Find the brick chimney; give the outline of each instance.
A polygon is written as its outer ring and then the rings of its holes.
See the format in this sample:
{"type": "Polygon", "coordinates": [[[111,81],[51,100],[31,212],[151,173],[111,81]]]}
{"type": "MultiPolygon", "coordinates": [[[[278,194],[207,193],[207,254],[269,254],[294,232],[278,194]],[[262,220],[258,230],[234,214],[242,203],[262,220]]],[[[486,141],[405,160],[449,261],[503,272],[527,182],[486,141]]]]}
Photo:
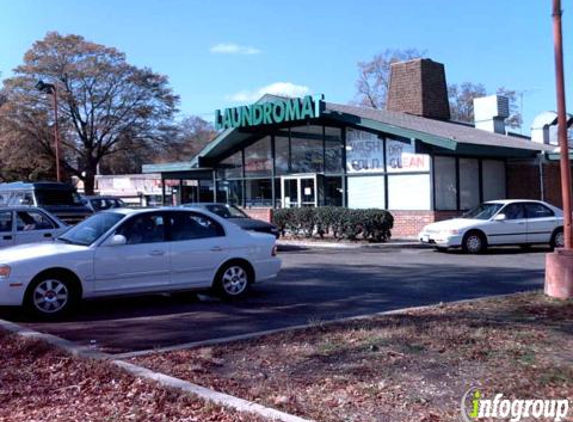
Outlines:
{"type": "Polygon", "coordinates": [[[408,61],[395,63],[391,65],[387,110],[407,113],[434,119],[445,120],[450,120],[450,112],[444,65],[428,59],[415,59],[408,61]]]}

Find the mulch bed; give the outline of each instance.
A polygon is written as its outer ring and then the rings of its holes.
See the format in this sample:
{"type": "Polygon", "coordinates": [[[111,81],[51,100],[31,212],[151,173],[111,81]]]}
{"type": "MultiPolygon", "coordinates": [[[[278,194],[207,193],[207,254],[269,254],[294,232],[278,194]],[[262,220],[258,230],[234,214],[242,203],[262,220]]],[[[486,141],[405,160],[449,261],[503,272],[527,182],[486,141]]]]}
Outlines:
{"type": "Polygon", "coordinates": [[[233,421],[264,421],[255,416],[236,412],[210,404],[184,393],[164,388],[153,382],[134,377],[124,371],[105,362],[72,357],[41,342],[23,339],[0,331],[0,422],[28,422],[45,421],[53,422],[76,421],[86,422],[145,421],[187,422],[198,421],[228,422],[233,421]]]}
{"type": "Polygon", "coordinates": [[[132,359],[136,363],[211,388],[280,409],[287,412],[321,421],[371,421],[414,422],[459,421],[460,403],[463,394],[471,387],[479,387],[485,396],[503,393],[506,398],[537,399],[573,399],[573,301],[563,302],[547,298],[540,293],[527,293],[504,298],[441,306],[427,309],[334,325],[321,325],[319,320],[313,328],[225,345],[151,355],[132,359]]]}

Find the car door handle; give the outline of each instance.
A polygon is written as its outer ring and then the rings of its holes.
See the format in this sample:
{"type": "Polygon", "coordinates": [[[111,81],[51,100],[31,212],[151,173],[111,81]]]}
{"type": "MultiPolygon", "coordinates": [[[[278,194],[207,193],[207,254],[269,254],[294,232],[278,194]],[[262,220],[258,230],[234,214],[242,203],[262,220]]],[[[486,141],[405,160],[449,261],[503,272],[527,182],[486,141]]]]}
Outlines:
{"type": "Polygon", "coordinates": [[[223,249],[221,247],[217,246],[213,247],[210,250],[213,252],[221,252],[223,249]]]}
{"type": "Polygon", "coordinates": [[[46,233],[42,236],[48,238],[52,237],[52,234],[50,233],[46,233]]]}
{"type": "Polygon", "coordinates": [[[5,235],[4,237],[3,235],[3,240],[11,240],[14,238],[10,235],[5,235]]]}
{"type": "Polygon", "coordinates": [[[152,256],[161,256],[165,254],[166,253],[162,250],[154,250],[149,254],[152,256]]]}

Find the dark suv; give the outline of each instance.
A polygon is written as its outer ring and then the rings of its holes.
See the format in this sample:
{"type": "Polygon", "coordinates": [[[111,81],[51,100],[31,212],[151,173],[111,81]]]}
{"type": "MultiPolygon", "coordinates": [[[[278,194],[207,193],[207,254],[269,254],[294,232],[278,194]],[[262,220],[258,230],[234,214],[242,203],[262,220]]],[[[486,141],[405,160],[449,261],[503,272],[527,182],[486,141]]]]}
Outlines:
{"type": "Polygon", "coordinates": [[[0,206],[34,206],[41,207],[59,218],[68,224],[76,224],[94,213],[83,204],[75,189],[72,185],[66,183],[52,182],[15,182],[0,184],[0,206]]]}

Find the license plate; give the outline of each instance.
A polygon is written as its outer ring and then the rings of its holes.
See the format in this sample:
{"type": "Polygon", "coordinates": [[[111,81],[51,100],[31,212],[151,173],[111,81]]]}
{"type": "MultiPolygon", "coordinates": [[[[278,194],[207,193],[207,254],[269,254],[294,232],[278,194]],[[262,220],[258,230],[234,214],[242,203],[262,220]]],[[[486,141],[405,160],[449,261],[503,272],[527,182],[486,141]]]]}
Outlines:
{"type": "Polygon", "coordinates": [[[429,239],[429,235],[426,234],[422,236],[422,241],[425,242],[429,242],[430,238],[429,239]]]}

